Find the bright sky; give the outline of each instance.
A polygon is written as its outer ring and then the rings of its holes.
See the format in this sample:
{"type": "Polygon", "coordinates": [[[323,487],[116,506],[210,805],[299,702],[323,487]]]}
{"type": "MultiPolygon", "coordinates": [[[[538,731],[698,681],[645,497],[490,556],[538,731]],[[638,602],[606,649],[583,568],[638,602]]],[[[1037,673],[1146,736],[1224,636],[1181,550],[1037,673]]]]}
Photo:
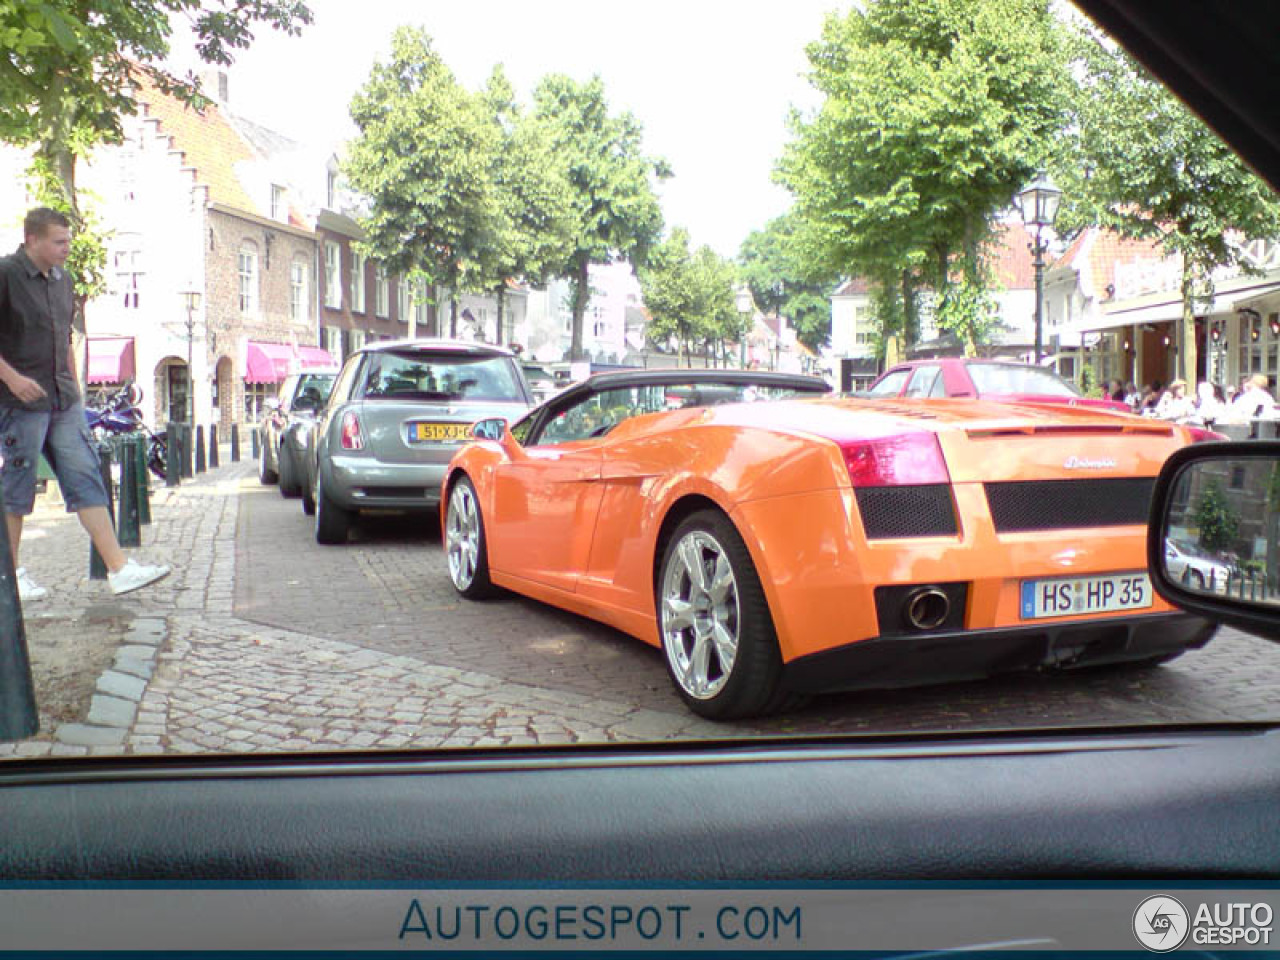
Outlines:
{"type": "Polygon", "coordinates": [[[445,61],[466,86],[477,88],[500,61],[525,104],[540,76],[560,71],[583,81],[596,72],[603,77],[612,112],[628,109],[642,122],[648,152],[666,157],[676,173],[661,189],[666,224],[687,226],[697,244],[707,243],[724,256],[735,256],[746,235],[789,207],[789,194],[771,182],[771,171],[787,137],[786,118],[791,105],[814,106],[814,95],[803,78],[805,45],[819,37],[824,12],[845,6],[834,0],[647,0],[643,3],[595,0],[309,0],[316,22],[298,39],[263,30],[249,51],[241,53],[230,76],[230,108],[296,138],[321,145],[354,134],[346,111],[353,92],[366,80],[373,61],[387,56],[391,31],[401,23],[425,26],[445,61]]]}

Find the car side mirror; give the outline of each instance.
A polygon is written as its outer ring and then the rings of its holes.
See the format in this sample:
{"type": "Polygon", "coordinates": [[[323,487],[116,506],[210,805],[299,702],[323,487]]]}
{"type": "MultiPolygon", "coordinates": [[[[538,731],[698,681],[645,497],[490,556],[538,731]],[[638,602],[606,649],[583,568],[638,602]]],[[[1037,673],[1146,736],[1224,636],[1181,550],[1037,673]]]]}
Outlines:
{"type": "Polygon", "coordinates": [[[1167,601],[1184,610],[1265,637],[1280,639],[1280,442],[1270,441],[1200,443],[1176,451],[1166,462],[1157,479],[1152,499],[1147,548],[1149,568],[1155,590],[1167,601]]]}
{"type": "Polygon", "coordinates": [[[501,442],[508,431],[508,423],[506,419],[496,417],[478,421],[472,426],[471,433],[475,439],[484,439],[501,442]]]}

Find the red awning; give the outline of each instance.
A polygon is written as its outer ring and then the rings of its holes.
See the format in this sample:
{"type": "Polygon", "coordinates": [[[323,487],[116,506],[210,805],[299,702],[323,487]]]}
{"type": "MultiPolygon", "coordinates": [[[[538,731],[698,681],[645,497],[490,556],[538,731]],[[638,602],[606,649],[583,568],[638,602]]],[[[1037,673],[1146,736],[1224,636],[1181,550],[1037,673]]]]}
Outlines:
{"type": "Polygon", "coordinates": [[[89,338],[88,343],[88,380],[89,384],[121,383],[135,378],[135,355],[133,338],[89,338]]]}
{"type": "Polygon", "coordinates": [[[290,345],[250,341],[248,345],[245,382],[252,384],[277,383],[294,371],[338,366],[329,353],[321,348],[308,346],[294,347],[290,345]]]}

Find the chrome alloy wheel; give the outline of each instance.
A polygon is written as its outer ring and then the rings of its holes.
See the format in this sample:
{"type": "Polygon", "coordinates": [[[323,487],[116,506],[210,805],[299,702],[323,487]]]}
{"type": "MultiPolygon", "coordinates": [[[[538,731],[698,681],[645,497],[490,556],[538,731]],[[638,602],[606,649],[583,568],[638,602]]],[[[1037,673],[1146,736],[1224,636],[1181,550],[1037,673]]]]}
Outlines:
{"type": "Polygon", "coordinates": [[[737,656],[740,633],[740,610],[738,588],[733,569],[722,545],[706,531],[692,530],[684,536],[671,554],[663,577],[662,594],[662,629],[665,652],[676,681],[689,696],[702,700],[716,696],[730,679],[737,656]]]}
{"type": "Polygon", "coordinates": [[[464,591],[471,586],[477,571],[480,537],[479,516],[472,487],[466,483],[457,483],[451,492],[446,517],[446,546],[449,570],[452,581],[458,590],[464,591]]]}

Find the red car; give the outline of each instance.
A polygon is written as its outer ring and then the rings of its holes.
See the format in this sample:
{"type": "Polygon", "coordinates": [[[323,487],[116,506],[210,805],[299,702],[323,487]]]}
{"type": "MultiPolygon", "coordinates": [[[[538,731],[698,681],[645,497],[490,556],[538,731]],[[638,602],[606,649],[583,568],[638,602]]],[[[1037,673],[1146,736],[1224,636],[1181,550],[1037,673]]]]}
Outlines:
{"type": "Polygon", "coordinates": [[[880,376],[864,395],[887,397],[980,397],[987,400],[1061,404],[1090,407],[1132,413],[1130,407],[1122,402],[1082,396],[1076,387],[1050,370],[1026,364],[984,359],[951,357],[906,362],[895,366],[880,376]]]}

